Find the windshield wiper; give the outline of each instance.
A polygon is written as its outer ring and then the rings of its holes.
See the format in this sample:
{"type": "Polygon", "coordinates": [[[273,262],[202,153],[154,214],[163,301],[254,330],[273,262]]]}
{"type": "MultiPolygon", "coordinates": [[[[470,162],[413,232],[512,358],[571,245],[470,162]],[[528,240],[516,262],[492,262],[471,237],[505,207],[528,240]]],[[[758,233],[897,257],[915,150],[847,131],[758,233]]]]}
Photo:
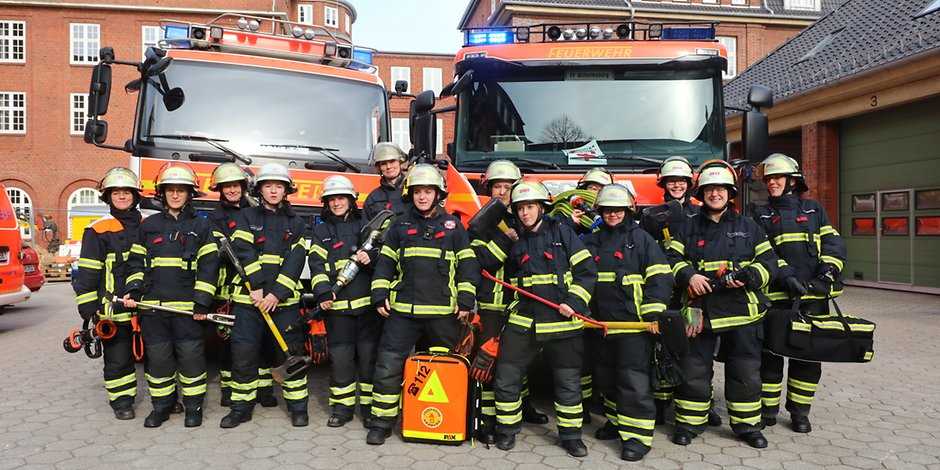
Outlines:
{"type": "Polygon", "coordinates": [[[274,143],[272,144],[259,144],[259,147],[280,147],[300,149],[305,149],[318,152],[322,155],[333,161],[342,165],[356,173],[361,173],[362,170],[345,159],[337,155],[335,152],[339,151],[339,149],[308,145],[296,144],[288,144],[274,143]]]}
{"type": "MultiPolygon", "coordinates": [[[[553,162],[537,160],[528,158],[512,157],[504,157],[508,160],[515,163],[518,162],[527,163],[531,165],[554,169],[555,170],[562,170],[562,168],[557,164],[553,162]]],[[[486,164],[495,160],[488,158],[480,158],[482,159],[477,159],[459,162],[458,164],[462,166],[463,165],[486,164]]]]}
{"type": "Polygon", "coordinates": [[[664,160],[648,157],[644,157],[627,154],[606,154],[603,158],[615,160],[627,160],[640,161],[649,163],[657,165],[661,165],[664,160]]]}
{"type": "Polygon", "coordinates": [[[173,134],[148,135],[149,139],[156,138],[160,138],[191,141],[205,142],[231,157],[231,161],[239,160],[248,165],[252,164],[251,158],[221,143],[229,140],[195,135],[173,134]]]}

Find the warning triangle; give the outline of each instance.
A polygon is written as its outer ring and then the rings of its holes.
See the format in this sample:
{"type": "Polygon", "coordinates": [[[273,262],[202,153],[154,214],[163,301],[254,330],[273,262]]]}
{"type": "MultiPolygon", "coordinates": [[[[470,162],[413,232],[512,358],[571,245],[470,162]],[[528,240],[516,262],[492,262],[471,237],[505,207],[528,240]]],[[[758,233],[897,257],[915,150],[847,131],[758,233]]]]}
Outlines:
{"type": "Polygon", "coordinates": [[[431,372],[431,374],[421,391],[418,397],[419,401],[431,403],[448,403],[449,401],[445,390],[436,370],[431,372]]]}

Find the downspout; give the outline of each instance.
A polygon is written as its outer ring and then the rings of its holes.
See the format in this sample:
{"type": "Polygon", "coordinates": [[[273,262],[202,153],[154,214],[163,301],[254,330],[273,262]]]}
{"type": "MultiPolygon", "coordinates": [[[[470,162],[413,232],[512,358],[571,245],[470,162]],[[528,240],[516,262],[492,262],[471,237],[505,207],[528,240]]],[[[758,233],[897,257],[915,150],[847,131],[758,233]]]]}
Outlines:
{"type": "Polygon", "coordinates": [[[772,9],[768,4],[767,0],[762,0],[763,7],[768,11],[769,11],[771,15],[775,15],[775,13],[772,9]]]}
{"type": "Polygon", "coordinates": [[[626,5],[630,12],[630,16],[629,20],[632,22],[634,19],[635,13],[635,9],[633,5],[632,4],[631,0],[624,0],[625,4],[626,5]]]}

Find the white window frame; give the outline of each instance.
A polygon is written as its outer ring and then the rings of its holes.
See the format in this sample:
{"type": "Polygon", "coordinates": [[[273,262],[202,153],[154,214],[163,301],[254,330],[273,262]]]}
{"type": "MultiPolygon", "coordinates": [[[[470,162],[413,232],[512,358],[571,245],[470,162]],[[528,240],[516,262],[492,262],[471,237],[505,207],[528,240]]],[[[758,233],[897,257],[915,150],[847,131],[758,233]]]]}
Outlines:
{"type": "Polygon", "coordinates": [[[69,103],[70,101],[70,135],[83,135],[85,126],[88,116],[87,112],[88,94],[86,93],[71,93],[69,103]]]}
{"type": "Polygon", "coordinates": [[[18,208],[30,223],[25,226],[21,226],[21,233],[24,238],[31,238],[32,236],[31,229],[33,221],[33,212],[32,202],[28,192],[20,188],[10,186],[12,187],[6,187],[6,194],[15,213],[16,213],[18,208]]]}
{"type": "Polygon", "coordinates": [[[324,25],[328,27],[337,28],[338,30],[339,20],[339,9],[335,7],[324,6],[324,25]]]}
{"type": "Polygon", "coordinates": [[[424,90],[434,90],[435,96],[439,95],[442,88],[443,75],[443,71],[441,68],[431,67],[424,67],[422,70],[423,78],[422,82],[424,90]]]}
{"type": "Polygon", "coordinates": [[[345,32],[347,33],[351,33],[351,19],[349,14],[348,13],[344,15],[345,25],[345,32]]]}
{"type": "Polygon", "coordinates": [[[705,4],[717,4],[718,2],[718,0],[702,0],[702,3],[705,4]]]}
{"type": "Polygon", "coordinates": [[[736,6],[748,6],[748,0],[731,0],[731,5],[736,6]]]}
{"type": "Polygon", "coordinates": [[[390,86],[393,90],[395,83],[399,80],[405,80],[408,84],[408,92],[412,92],[411,67],[393,66],[390,69],[390,86]]]}
{"type": "Polygon", "coordinates": [[[7,91],[0,91],[0,134],[4,134],[25,135],[27,130],[27,97],[25,92],[7,91]],[[15,128],[15,121],[17,117],[22,117],[22,128],[15,128]],[[18,97],[23,106],[15,106],[18,97]]]}
{"type": "Polygon", "coordinates": [[[164,39],[164,31],[162,27],[158,25],[141,25],[141,60],[144,60],[146,51],[148,47],[155,47],[159,46],[159,41],[164,39]]]}
{"type": "Polygon", "coordinates": [[[728,68],[727,72],[722,72],[722,79],[727,80],[733,78],[737,75],[737,36],[716,36],[717,41],[726,47],[725,48],[728,52],[728,68]]]}
{"type": "Polygon", "coordinates": [[[70,33],[69,63],[72,65],[96,65],[99,59],[98,55],[101,44],[101,31],[100,24],[92,23],[70,23],[69,29],[70,33]],[[76,60],[76,45],[81,51],[82,55],[76,60]],[[81,36],[77,38],[76,34],[77,30],[81,32],[81,36]],[[91,39],[91,32],[94,32],[95,38],[91,39]]]}
{"type": "Polygon", "coordinates": [[[314,24],[314,10],[312,4],[300,4],[296,6],[298,7],[297,16],[297,21],[298,23],[311,25],[314,24]]]}
{"type": "Polygon", "coordinates": [[[443,119],[436,119],[436,154],[441,155],[445,153],[443,147],[444,146],[443,141],[444,131],[443,127],[444,123],[443,119]]]}
{"type": "Polygon", "coordinates": [[[495,12],[497,4],[497,0],[490,0],[490,13],[491,15],[495,12]]]}
{"type": "Polygon", "coordinates": [[[26,63],[26,21],[0,20],[0,63],[26,63]],[[16,48],[19,48],[21,57],[16,58],[16,48]]]}
{"type": "Polygon", "coordinates": [[[409,118],[391,118],[391,134],[392,142],[399,146],[403,150],[407,152],[412,147],[410,139],[410,125],[409,118]]]}
{"type": "Polygon", "coordinates": [[[820,0],[784,0],[784,8],[788,10],[812,11],[819,12],[821,9],[821,4],[820,0]]]}

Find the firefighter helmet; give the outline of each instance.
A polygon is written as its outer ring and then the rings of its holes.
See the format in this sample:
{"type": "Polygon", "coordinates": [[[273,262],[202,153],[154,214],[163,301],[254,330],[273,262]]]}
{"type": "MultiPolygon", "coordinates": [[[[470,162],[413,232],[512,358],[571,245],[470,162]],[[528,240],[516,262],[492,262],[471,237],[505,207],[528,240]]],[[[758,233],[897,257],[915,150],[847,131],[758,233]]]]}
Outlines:
{"type": "Polygon", "coordinates": [[[598,168],[593,168],[587,171],[578,182],[577,187],[579,189],[585,189],[589,183],[594,183],[603,186],[613,183],[613,178],[610,172],[605,168],[598,168]]]}
{"type": "Polygon", "coordinates": [[[358,194],[354,188],[353,184],[347,177],[340,175],[333,175],[326,178],[323,182],[323,192],[321,196],[321,201],[325,203],[327,198],[331,196],[342,195],[349,196],[354,201],[358,199],[358,194]]]}
{"type": "Polygon", "coordinates": [[[626,208],[632,211],[636,211],[636,203],[635,196],[629,188],[620,184],[611,184],[604,187],[598,194],[595,203],[595,207],[599,209],[604,207],[611,208],[626,208]]]}
{"type": "Polygon", "coordinates": [[[484,175],[484,181],[486,186],[489,186],[492,182],[502,180],[509,181],[514,183],[522,178],[521,171],[515,164],[508,160],[496,160],[489,164],[484,175]]]}
{"type": "Polygon", "coordinates": [[[416,165],[410,169],[406,177],[404,187],[406,192],[403,193],[403,199],[407,200],[411,200],[411,188],[417,186],[431,186],[437,189],[439,193],[439,199],[443,199],[447,197],[447,192],[445,182],[440,172],[434,165],[423,163],[416,165]]]}
{"type": "Polygon", "coordinates": [[[100,199],[104,202],[110,204],[108,193],[111,189],[122,188],[130,189],[135,195],[135,199],[139,197],[140,183],[136,174],[132,171],[123,167],[115,167],[107,171],[105,175],[99,183],[98,190],[100,193],[100,199]]]}
{"type": "Polygon", "coordinates": [[[784,154],[778,153],[773,153],[760,163],[762,176],[783,175],[794,178],[796,184],[794,188],[795,192],[804,192],[808,190],[805,180],[800,170],[798,161],[784,154]]]}
{"type": "Polygon", "coordinates": [[[234,182],[243,182],[244,187],[247,188],[249,183],[249,175],[237,164],[229,162],[230,163],[224,163],[215,168],[211,176],[209,188],[213,191],[221,191],[220,186],[225,183],[234,182]]]}
{"type": "Polygon", "coordinates": [[[664,160],[660,167],[657,182],[658,186],[665,188],[665,179],[668,177],[678,177],[687,178],[689,185],[691,185],[693,178],[693,168],[691,164],[686,158],[679,156],[673,156],[664,160]]]}
{"type": "Polygon", "coordinates": [[[729,198],[733,198],[737,195],[736,180],[736,174],[734,168],[730,166],[727,162],[719,160],[710,160],[702,164],[699,169],[699,175],[695,195],[699,200],[703,200],[703,194],[704,187],[711,185],[719,185],[727,187],[729,194],[729,198]]]}
{"type": "Polygon", "coordinates": [[[296,193],[297,189],[290,174],[288,169],[284,165],[277,163],[268,163],[262,166],[255,178],[254,191],[256,194],[260,194],[260,189],[264,181],[279,181],[285,183],[286,190],[285,194],[291,194],[296,193]]]}
{"type": "Polygon", "coordinates": [[[404,161],[407,156],[398,146],[397,144],[390,142],[379,142],[373,147],[370,158],[373,165],[386,161],[395,160],[404,161]]]}
{"type": "Polygon", "coordinates": [[[162,186],[172,184],[191,186],[194,192],[198,192],[199,182],[194,170],[188,165],[184,163],[172,163],[164,166],[158,174],[155,184],[158,193],[162,192],[161,189],[162,186]]]}
{"type": "Polygon", "coordinates": [[[552,199],[550,193],[542,183],[533,181],[522,181],[513,188],[511,195],[511,202],[513,205],[524,202],[539,202],[545,205],[550,204],[552,199]]]}

